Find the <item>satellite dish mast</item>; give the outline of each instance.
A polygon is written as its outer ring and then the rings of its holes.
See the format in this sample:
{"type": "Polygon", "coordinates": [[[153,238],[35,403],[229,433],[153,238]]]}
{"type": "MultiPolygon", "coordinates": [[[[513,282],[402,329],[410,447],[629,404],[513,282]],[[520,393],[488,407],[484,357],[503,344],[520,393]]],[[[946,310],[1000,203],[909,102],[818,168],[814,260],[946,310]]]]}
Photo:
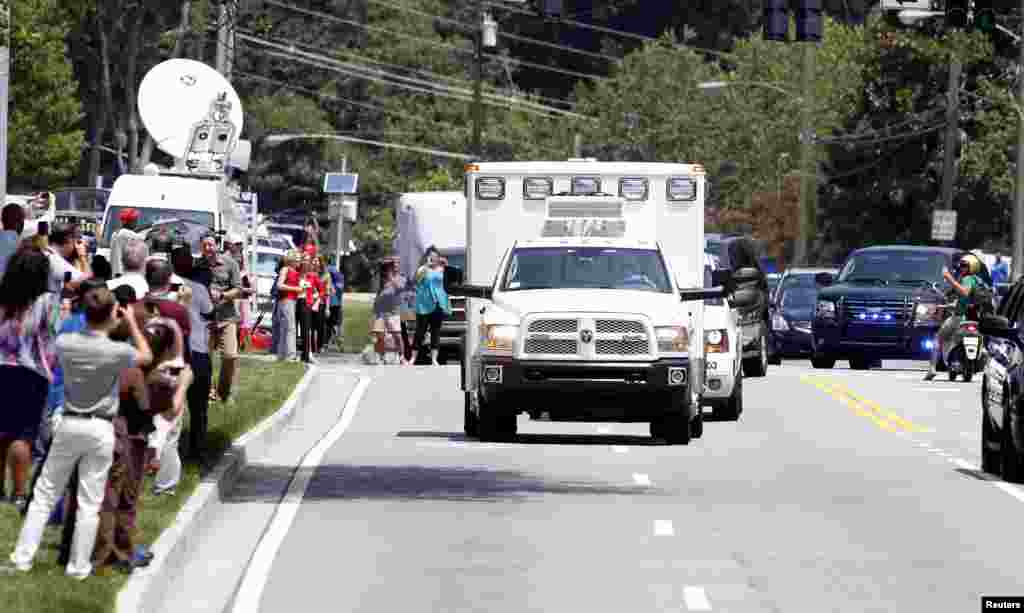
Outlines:
{"type": "Polygon", "coordinates": [[[196,176],[223,177],[243,126],[243,108],[238,94],[223,76],[205,63],[186,59],[172,59],[159,63],[147,73],[140,84],[137,103],[140,117],[146,129],[152,136],[157,147],[174,158],[176,168],[196,176]]]}

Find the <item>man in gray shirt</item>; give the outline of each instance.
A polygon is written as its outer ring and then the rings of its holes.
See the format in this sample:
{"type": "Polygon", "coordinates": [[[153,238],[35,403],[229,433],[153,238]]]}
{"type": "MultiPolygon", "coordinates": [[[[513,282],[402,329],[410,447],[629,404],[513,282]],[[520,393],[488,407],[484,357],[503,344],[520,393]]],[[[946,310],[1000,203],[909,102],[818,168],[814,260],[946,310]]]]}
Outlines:
{"type": "Polygon", "coordinates": [[[210,327],[211,356],[218,349],[221,355],[221,367],[217,390],[217,398],[226,404],[232,400],[231,394],[238,363],[238,327],[240,318],[234,302],[243,296],[239,264],[230,255],[219,252],[214,236],[206,236],[201,243],[202,256],[198,266],[200,275],[209,281],[210,294],[214,307],[214,319],[210,327]]]}
{"type": "Polygon", "coordinates": [[[119,410],[119,387],[121,370],[135,366],[146,367],[153,359],[149,345],[130,309],[118,306],[111,290],[102,286],[87,290],[83,296],[87,326],[83,331],[64,334],[57,338],[57,349],[64,375],[65,396],[63,413],[34,492],[17,544],[3,573],[29,571],[41,542],[45,526],[58,497],[65,490],[76,463],[79,471],[78,496],[79,505],[70,558],[66,570],[68,576],[81,580],[89,576],[93,569],[91,561],[98,528],[100,506],[104,498],[109,469],[112,464],[115,439],[113,420],[119,410]],[[127,319],[135,346],[110,340],[109,335],[123,317],[127,319]]]}

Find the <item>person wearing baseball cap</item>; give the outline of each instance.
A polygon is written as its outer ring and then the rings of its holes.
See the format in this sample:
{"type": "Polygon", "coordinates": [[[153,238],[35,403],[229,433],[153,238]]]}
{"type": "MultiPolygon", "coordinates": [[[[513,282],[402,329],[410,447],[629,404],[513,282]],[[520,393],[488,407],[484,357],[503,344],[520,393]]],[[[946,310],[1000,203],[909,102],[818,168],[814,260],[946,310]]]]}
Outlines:
{"type": "Polygon", "coordinates": [[[115,278],[124,274],[123,253],[125,247],[129,240],[136,239],[143,239],[142,235],[136,231],[141,216],[139,210],[132,208],[127,208],[120,211],[118,218],[121,226],[113,235],[111,239],[111,269],[115,278]]]}

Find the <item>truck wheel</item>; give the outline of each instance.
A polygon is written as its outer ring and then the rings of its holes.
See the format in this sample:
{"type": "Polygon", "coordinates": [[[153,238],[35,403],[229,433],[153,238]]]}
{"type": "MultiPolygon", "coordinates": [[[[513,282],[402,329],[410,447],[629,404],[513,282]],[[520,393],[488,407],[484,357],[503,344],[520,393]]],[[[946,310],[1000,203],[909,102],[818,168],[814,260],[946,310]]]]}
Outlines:
{"type": "Polygon", "coordinates": [[[965,362],[964,365],[962,375],[964,383],[970,383],[975,375],[973,365],[969,362],[965,362]]]}
{"type": "Polygon", "coordinates": [[[833,368],[836,362],[836,358],[825,355],[820,356],[811,356],[811,363],[814,369],[829,369],[833,368]]]}
{"type": "Polygon", "coordinates": [[[987,378],[983,378],[982,385],[981,437],[981,469],[986,472],[994,474],[999,474],[999,454],[991,447],[994,446],[998,448],[998,444],[995,440],[993,429],[988,413],[988,403],[987,378]]]}
{"type": "Polygon", "coordinates": [[[514,438],[517,428],[517,422],[516,415],[503,415],[498,413],[498,408],[478,394],[477,399],[479,412],[478,417],[478,429],[480,441],[489,442],[503,442],[514,438]]]}
{"type": "Polygon", "coordinates": [[[762,377],[766,375],[768,365],[767,348],[766,338],[762,336],[760,342],[759,353],[757,357],[743,359],[743,375],[749,377],[762,377]]]}
{"type": "Polygon", "coordinates": [[[858,358],[851,358],[849,361],[851,369],[856,370],[870,370],[873,360],[870,358],[860,357],[858,358]]]}
{"type": "Polygon", "coordinates": [[[692,439],[698,439],[702,437],[704,429],[703,411],[700,409],[690,422],[690,435],[692,439]]]}
{"type": "Polygon", "coordinates": [[[743,406],[742,377],[738,377],[734,386],[733,392],[724,405],[716,406],[713,410],[713,415],[717,421],[738,421],[743,411],[743,406]]]}
{"type": "Polygon", "coordinates": [[[477,417],[472,408],[473,396],[477,393],[474,391],[472,392],[464,392],[465,399],[464,414],[464,432],[466,436],[476,438],[479,434],[479,425],[477,417]]]}
{"type": "Polygon", "coordinates": [[[1010,402],[1011,404],[1009,393],[1005,393],[1003,397],[1003,421],[1001,430],[1000,459],[1001,476],[1006,482],[1017,483],[1023,482],[1022,471],[1021,452],[1016,445],[1011,417],[1010,402]]]}
{"type": "Polygon", "coordinates": [[[683,407],[684,411],[680,414],[665,416],[651,423],[650,430],[652,437],[656,439],[663,440],[670,444],[688,445],[692,437],[692,423],[683,407]]]}

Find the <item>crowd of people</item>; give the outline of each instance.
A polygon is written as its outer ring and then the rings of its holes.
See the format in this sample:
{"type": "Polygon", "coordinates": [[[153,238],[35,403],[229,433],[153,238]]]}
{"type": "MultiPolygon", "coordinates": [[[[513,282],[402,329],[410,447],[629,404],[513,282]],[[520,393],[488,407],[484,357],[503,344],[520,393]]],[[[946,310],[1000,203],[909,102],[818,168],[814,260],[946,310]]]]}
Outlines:
{"type": "Polygon", "coordinates": [[[210,401],[232,404],[238,368],[238,301],[252,292],[242,280],[239,262],[230,253],[241,242],[228,239],[228,252],[220,251],[215,234],[203,236],[198,259],[187,244],[156,244],[135,233],[131,210],[123,213],[124,233],[112,241],[117,274],[99,258],[90,265],[80,233],[74,225],[56,225],[46,233],[24,238],[25,210],[14,203],[3,208],[0,241],[0,384],[11,396],[0,413],[0,498],[6,498],[25,516],[16,546],[0,573],[11,574],[30,571],[47,524],[64,521],[66,531],[73,529],[66,570],[68,576],[83,580],[101,567],[127,572],[149,564],[153,555],[137,542],[136,517],[147,474],[153,475],[154,495],[172,494],[181,478],[183,454],[208,469],[212,468],[206,444],[210,401]],[[213,385],[212,353],[220,352],[220,378],[213,385]],[[186,409],[189,415],[187,440],[182,442],[186,409]]]}
{"type": "Polygon", "coordinates": [[[336,262],[318,254],[315,242],[309,240],[301,250],[291,250],[282,257],[271,293],[275,301],[272,326],[272,349],[279,360],[317,363],[316,356],[324,351],[340,332],[344,286],[344,277],[336,262]]]}

